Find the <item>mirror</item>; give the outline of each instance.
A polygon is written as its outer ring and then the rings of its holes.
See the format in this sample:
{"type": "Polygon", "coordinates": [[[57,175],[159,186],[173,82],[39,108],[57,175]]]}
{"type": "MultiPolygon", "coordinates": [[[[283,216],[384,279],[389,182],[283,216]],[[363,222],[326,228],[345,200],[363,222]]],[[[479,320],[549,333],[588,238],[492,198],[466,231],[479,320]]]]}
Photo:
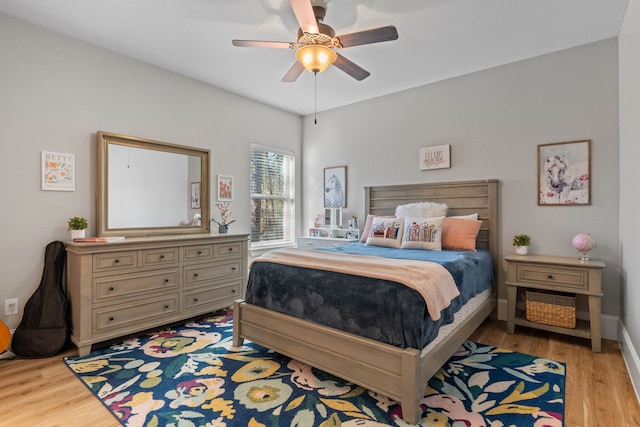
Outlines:
{"type": "Polygon", "coordinates": [[[96,207],[97,231],[99,236],[145,236],[179,234],[209,233],[210,227],[209,204],[209,150],[102,132],[98,132],[98,146],[97,165],[98,173],[96,207]]]}

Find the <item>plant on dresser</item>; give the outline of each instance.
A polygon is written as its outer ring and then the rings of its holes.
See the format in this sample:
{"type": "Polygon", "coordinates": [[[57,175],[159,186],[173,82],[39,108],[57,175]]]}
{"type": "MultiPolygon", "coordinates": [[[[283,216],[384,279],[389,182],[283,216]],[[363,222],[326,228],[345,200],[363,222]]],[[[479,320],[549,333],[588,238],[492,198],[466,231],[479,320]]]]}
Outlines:
{"type": "Polygon", "coordinates": [[[75,216],[70,218],[69,218],[67,226],[68,226],[68,231],[70,231],[72,239],[77,238],[81,238],[85,237],[85,231],[88,226],[88,221],[83,217],[79,217],[75,216]]]}

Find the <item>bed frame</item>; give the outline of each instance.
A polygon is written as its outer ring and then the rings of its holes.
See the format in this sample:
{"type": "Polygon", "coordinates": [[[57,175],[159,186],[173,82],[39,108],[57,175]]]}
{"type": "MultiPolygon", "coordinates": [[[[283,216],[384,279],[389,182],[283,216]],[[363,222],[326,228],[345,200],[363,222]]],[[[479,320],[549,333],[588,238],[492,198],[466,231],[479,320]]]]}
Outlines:
{"type": "MultiPolygon", "coordinates": [[[[493,295],[455,329],[423,356],[420,349],[407,348],[403,349],[253,305],[240,300],[234,303],[233,346],[241,346],[246,339],[398,401],[402,406],[403,417],[406,422],[416,425],[421,415],[420,403],[427,382],[474,331],[495,310],[497,290],[494,284],[493,295]]],[[[449,215],[463,215],[477,212],[483,223],[477,239],[477,246],[489,250],[493,257],[496,281],[498,277],[498,180],[477,181],[365,187],[365,211],[377,215],[393,215],[396,205],[421,201],[445,202],[449,207],[449,215]]]]}

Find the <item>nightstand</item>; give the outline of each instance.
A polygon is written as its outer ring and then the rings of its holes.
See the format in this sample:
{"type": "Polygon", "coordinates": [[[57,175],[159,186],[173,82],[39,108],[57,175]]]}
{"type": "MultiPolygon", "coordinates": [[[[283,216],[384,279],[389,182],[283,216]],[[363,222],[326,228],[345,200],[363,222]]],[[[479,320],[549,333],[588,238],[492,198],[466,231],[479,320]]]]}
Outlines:
{"type": "Polygon", "coordinates": [[[583,338],[591,339],[592,352],[601,352],[601,274],[606,265],[600,260],[581,261],[577,258],[531,255],[524,256],[512,254],[504,258],[507,264],[507,333],[514,334],[515,324],[583,338]],[[516,309],[518,288],[567,293],[588,297],[589,321],[578,320],[575,329],[543,324],[527,320],[524,311],[516,309]]]}

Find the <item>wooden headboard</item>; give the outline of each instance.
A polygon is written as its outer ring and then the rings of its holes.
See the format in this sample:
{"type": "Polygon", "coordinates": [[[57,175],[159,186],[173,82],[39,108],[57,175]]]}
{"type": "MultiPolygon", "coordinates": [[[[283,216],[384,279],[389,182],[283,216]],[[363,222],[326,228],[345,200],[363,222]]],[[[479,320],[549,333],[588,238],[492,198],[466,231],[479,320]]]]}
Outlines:
{"type": "Polygon", "coordinates": [[[498,192],[499,180],[495,179],[485,180],[398,185],[378,186],[365,187],[365,214],[382,215],[393,215],[397,205],[411,203],[428,201],[448,204],[448,216],[463,215],[478,213],[479,219],[483,221],[477,240],[477,247],[488,250],[492,255],[496,272],[498,268],[499,245],[498,224],[498,192]]]}

